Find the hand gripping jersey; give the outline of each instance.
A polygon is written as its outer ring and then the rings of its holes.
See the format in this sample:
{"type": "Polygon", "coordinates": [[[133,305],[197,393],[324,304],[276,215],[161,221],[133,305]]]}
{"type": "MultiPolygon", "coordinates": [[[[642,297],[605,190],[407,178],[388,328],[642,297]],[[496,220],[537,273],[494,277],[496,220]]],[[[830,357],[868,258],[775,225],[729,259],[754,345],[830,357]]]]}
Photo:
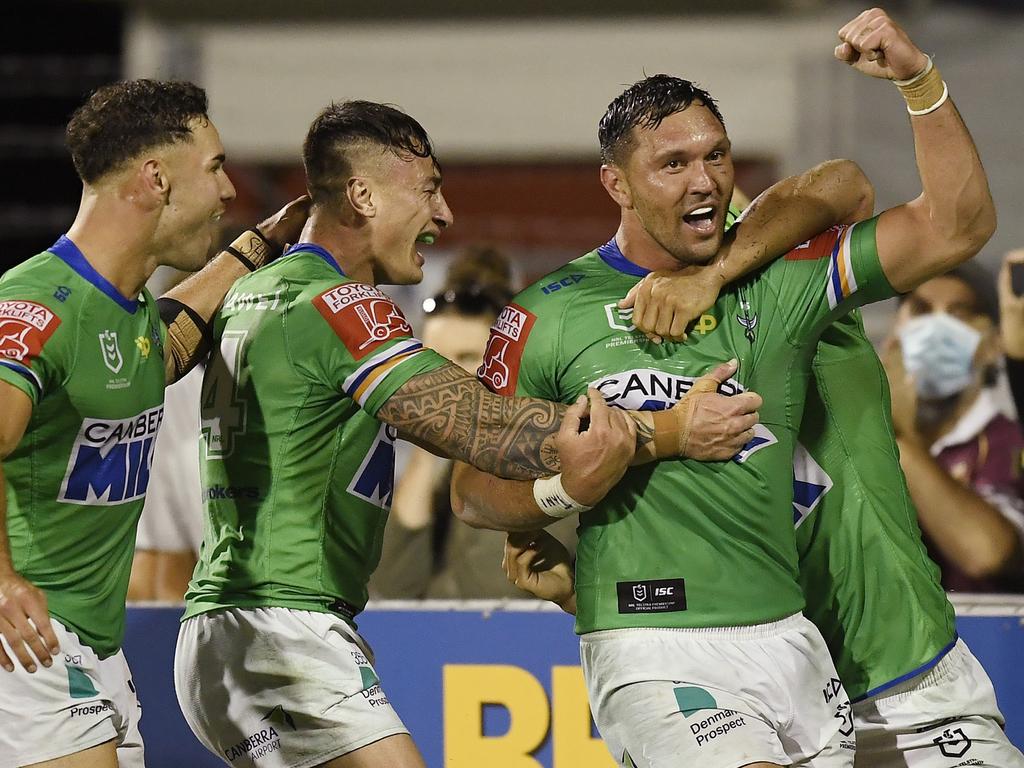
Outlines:
{"type": "Polygon", "coordinates": [[[337,613],[350,620],[366,604],[368,579],[378,560],[393,487],[395,431],[373,418],[378,409],[410,378],[445,365],[447,360],[422,346],[396,305],[377,288],[346,279],[327,250],[303,243],[272,264],[239,280],[228,294],[214,324],[216,348],[205,373],[201,405],[201,450],[206,516],[200,558],[186,598],[185,618],[223,607],[280,607],[337,613]]]}
{"type": "Polygon", "coordinates": [[[162,416],[165,380],[164,331],[153,297],[145,290],[137,300],[125,298],[91,266],[70,239],[63,237],[49,250],[8,271],[0,281],[0,379],[24,392],[33,402],[31,419],[20,443],[3,463],[7,489],[7,523],[15,570],[47,594],[49,610],[102,658],[118,651],[124,632],[126,592],[134,550],[136,528],[148,484],[153,447],[162,416]]]}
{"type": "Polygon", "coordinates": [[[527,289],[501,315],[493,328],[480,376],[494,391],[571,402],[590,386],[596,387],[610,404],[627,409],[661,409],[675,403],[699,376],[735,356],[741,368],[720,390],[727,394],[753,388],[765,401],[756,437],[731,461],[710,463],[675,459],[629,470],[618,486],[594,509],[581,516],[577,569],[577,632],[630,627],[723,627],[768,622],[801,611],[804,600],[797,582],[797,556],[792,529],[792,459],[814,351],[823,328],[856,305],[893,295],[875,251],[875,219],[854,226],[832,229],[797,248],[754,276],[725,290],[683,344],[652,344],[632,326],[629,312],[620,311],[615,304],[647,272],[625,259],[613,242],[574,261],[527,289]]]}
{"type": "Polygon", "coordinates": [[[800,434],[801,446],[795,457],[794,513],[800,557],[800,580],[807,603],[804,613],[817,625],[827,642],[843,683],[852,699],[866,698],[933,665],[956,642],[954,612],[940,584],[938,567],[927,557],[894,440],[887,377],[864,331],[858,311],[830,325],[822,335],[813,364],[813,375],[800,434]]]}

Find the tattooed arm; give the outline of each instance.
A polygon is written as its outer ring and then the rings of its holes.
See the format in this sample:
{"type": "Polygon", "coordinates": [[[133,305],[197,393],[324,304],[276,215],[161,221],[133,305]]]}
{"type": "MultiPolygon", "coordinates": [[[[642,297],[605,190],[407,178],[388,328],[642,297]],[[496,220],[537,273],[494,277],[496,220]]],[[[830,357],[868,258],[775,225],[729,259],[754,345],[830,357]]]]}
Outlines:
{"type": "MultiPolygon", "coordinates": [[[[379,419],[395,427],[408,439],[426,449],[470,464],[487,473],[515,479],[532,479],[558,473],[560,465],[555,439],[568,406],[531,398],[508,398],[493,394],[458,366],[450,364],[411,379],[390,398],[376,414],[379,419]]],[[[644,424],[643,430],[634,429],[634,420],[619,410],[609,421],[607,433],[580,433],[577,419],[574,433],[589,434],[589,441],[607,440],[627,445],[630,451],[624,459],[618,455],[603,457],[622,462],[623,471],[636,450],[654,438],[649,414],[637,414],[644,424]]]]}
{"type": "MultiPolygon", "coordinates": [[[[607,406],[596,390],[591,390],[590,428],[584,433],[571,423],[571,413],[566,415],[565,423],[554,439],[557,450],[556,467],[561,471],[563,488],[575,501],[587,506],[595,506],[624,474],[625,467],[611,478],[607,468],[617,466],[602,457],[602,452],[611,450],[600,429],[607,414],[628,415],[645,419],[636,426],[637,445],[632,465],[643,463],[667,456],[682,456],[703,461],[728,460],[752,437],[761,398],[753,392],[727,397],[716,393],[717,387],[736,372],[736,360],[717,367],[697,380],[688,394],[671,410],[657,412],[658,421],[671,420],[672,427],[654,432],[652,413],[619,411],[607,406]]],[[[452,480],[452,508],[457,517],[470,526],[510,531],[530,531],[546,526],[555,520],[542,511],[534,497],[532,483],[502,479],[461,463],[455,467],[452,480]]]]}

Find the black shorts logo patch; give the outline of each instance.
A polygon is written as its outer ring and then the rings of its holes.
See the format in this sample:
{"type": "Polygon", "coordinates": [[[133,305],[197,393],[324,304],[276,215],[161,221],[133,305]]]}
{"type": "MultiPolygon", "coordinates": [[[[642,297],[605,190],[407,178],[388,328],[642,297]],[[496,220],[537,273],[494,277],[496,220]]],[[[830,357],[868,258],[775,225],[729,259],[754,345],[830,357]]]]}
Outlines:
{"type": "Polygon", "coordinates": [[[618,612],[622,614],[627,613],[652,613],[686,611],[685,579],[663,579],[658,580],[623,582],[617,582],[618,612]]]}

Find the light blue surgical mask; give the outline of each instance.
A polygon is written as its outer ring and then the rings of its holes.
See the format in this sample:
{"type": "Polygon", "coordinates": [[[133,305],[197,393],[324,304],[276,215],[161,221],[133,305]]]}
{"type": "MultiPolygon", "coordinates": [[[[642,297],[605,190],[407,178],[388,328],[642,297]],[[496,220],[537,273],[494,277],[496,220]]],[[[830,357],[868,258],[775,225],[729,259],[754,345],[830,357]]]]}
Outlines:
{"type": "Polygon", "coordinates": [[[963,391],[974,381],[974,356],[982,336],[980,332],[966,323],[944,312],[937,312],[914,317],[907,321],[898,332],[905,370],[914,377],[918,395],[925,399],[944,399],[963,391]]]}

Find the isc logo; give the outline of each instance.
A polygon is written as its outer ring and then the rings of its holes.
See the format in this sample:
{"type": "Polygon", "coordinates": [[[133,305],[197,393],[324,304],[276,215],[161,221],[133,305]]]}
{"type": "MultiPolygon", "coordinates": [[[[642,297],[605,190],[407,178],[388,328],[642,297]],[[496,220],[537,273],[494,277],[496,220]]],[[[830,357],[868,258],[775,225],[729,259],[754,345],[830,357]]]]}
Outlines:
{"type": "Polygon", "coordinates": [[[162,404],[130,418],[117,420],[85,419],[72,447],[66,474],[60,490],[59,501],[87,505],[113,505],[144,498],[148,484],[153,449],[163,414],[162,404]]]}
{"type": "Polygon", "coordinates": [[[664,587],[656,587],[654,590],[654,596],[659,597],[672,596],[674,593],[674,587],[668,586],[664,587]]]}

